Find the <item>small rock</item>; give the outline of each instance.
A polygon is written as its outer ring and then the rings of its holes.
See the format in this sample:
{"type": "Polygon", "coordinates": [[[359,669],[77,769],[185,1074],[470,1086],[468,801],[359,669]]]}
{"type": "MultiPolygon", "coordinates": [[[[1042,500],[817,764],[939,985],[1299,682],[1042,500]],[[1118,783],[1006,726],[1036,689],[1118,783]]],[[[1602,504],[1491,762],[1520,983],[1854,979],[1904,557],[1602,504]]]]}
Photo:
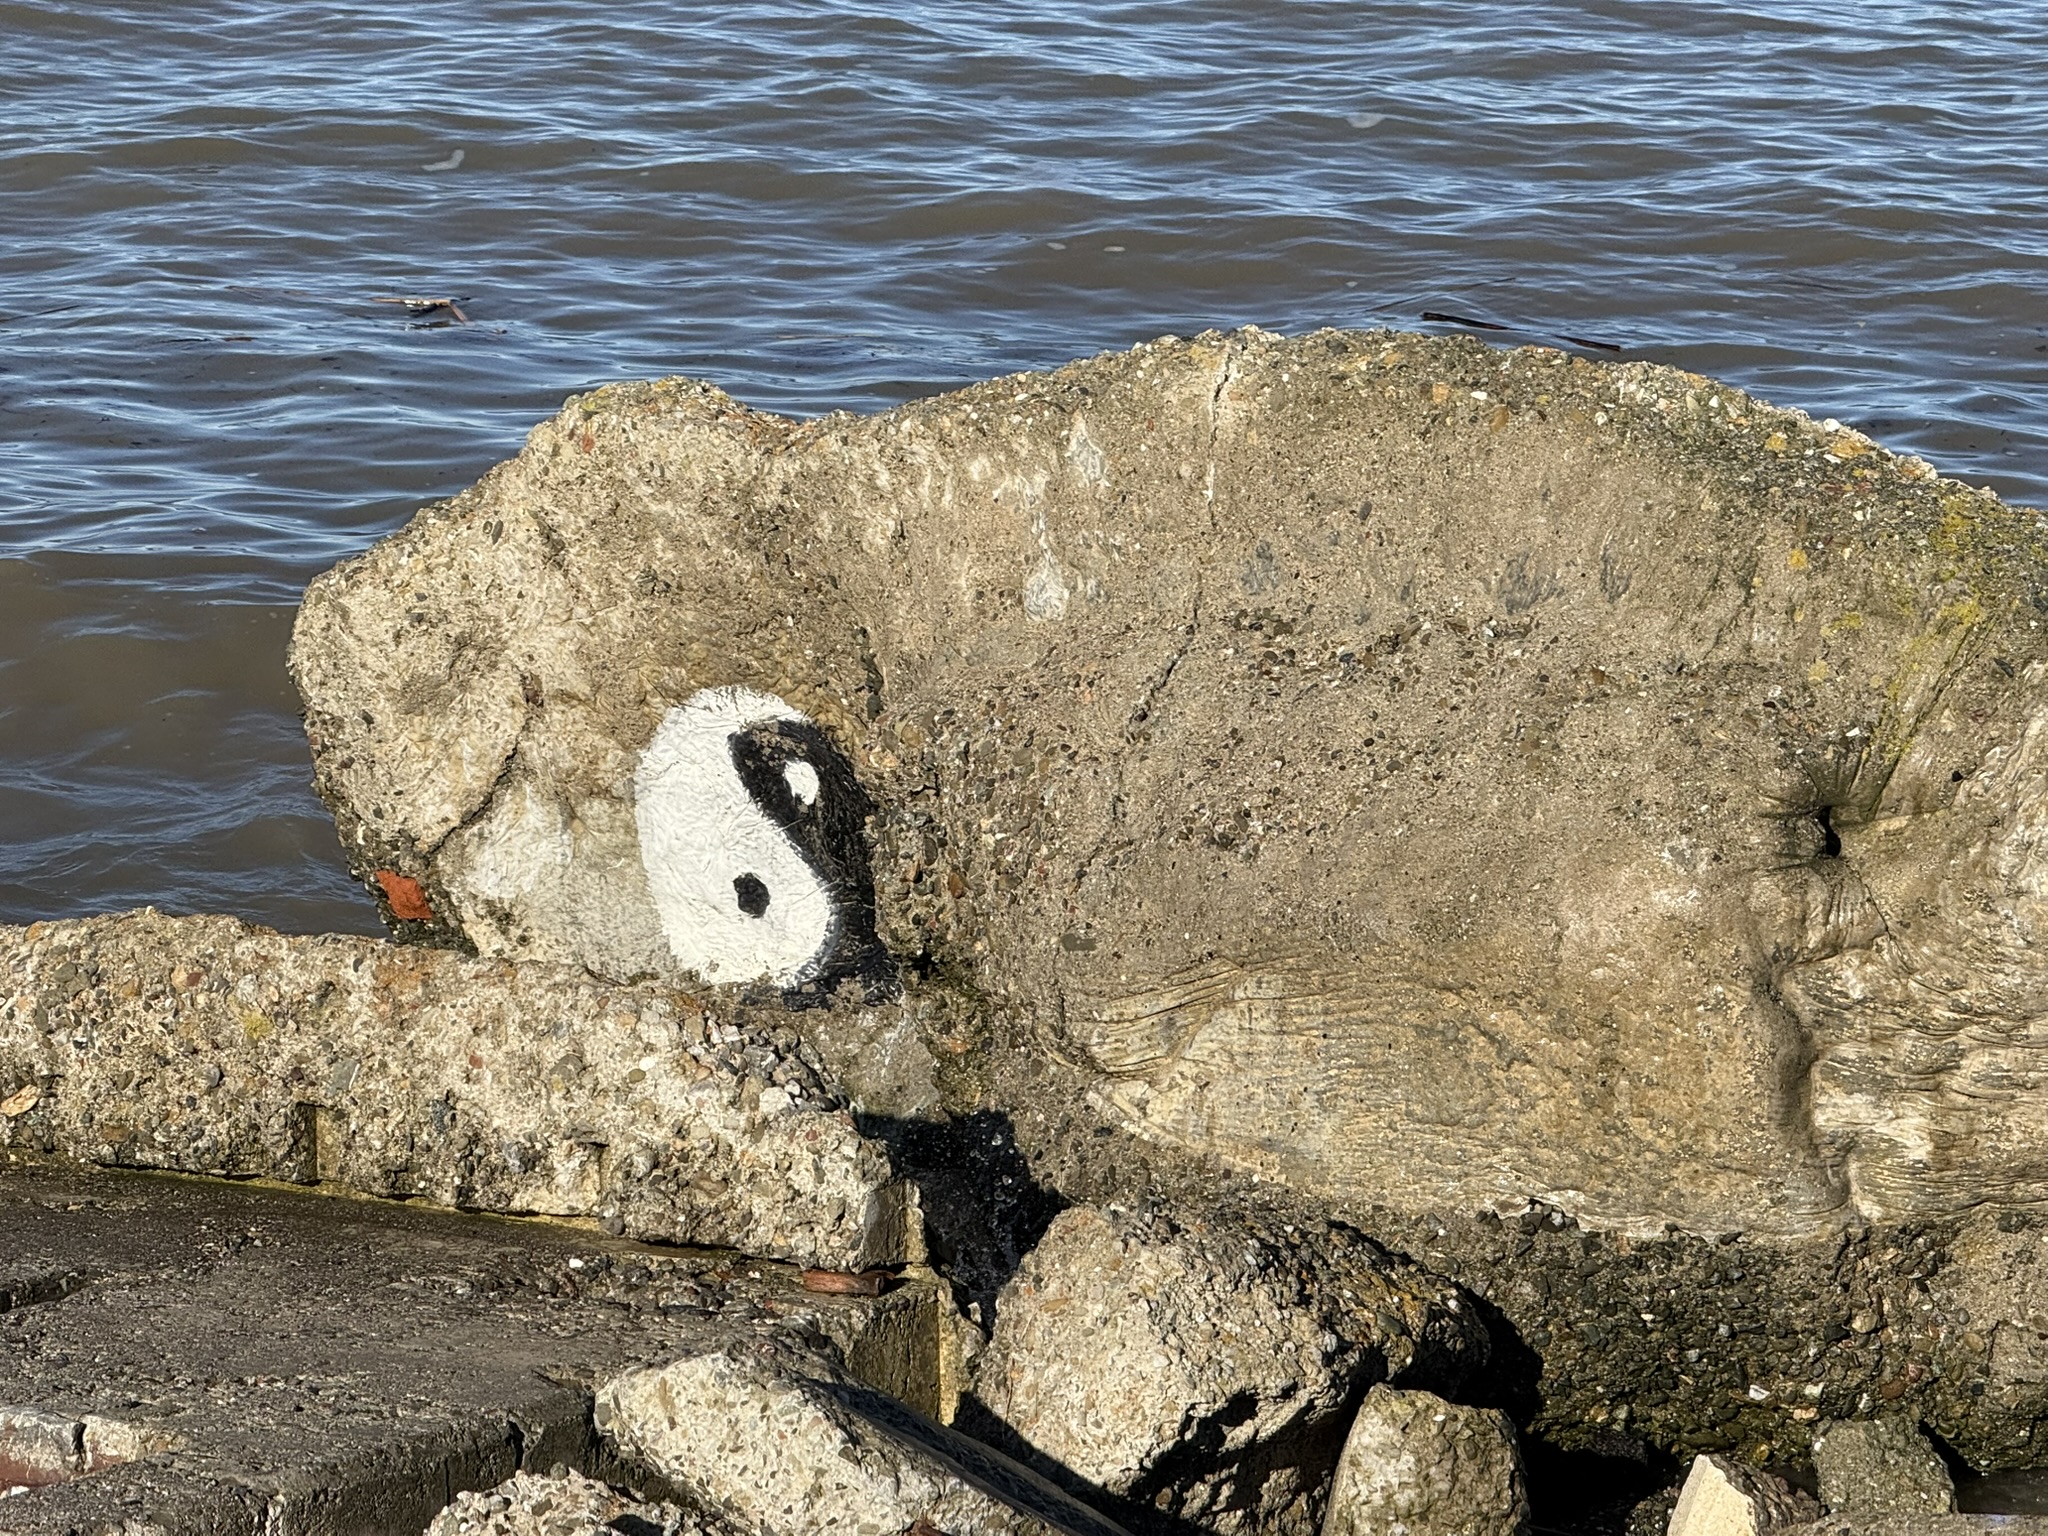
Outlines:
{"type": "Polygon", "coordinates": [[[1529,1530],[1530,1510],[1519,1449],[1511,1422],[1500,1412],[1455,1405],[1430,1393],[1375,1386],[1369,1391],[1344,1445],[1322,1530],[1324,1536],[1522,1536],[1529,1530]]]}
{"type": "Polygon", "coordinates": [[[804,1536],[822,1530],[888,1536],[928,1527],[949,1536],[1126,1536],[1122,1530],[1006,1458],[918,1415],[896,1400],[850,1380],[827,1361],[763,1346],[752,1350],[731,1349],[624,1374],[598,1387],[594,1412],[596,1426],[626,1457],[652,1468],[684,1495],[724,1511],[738,1527],[767,1536],[804,1536]]]}
{"type": "Polygon", "coordinates": [[[1816,1437],[1812,1451],[1821,1500],[1830,1512],[1859,1516],[1872,1515],[1949,1513],[1956,1509],[1953,1481],[1945,1463],[1915,1422],[1904,1416],[1834,1424],[1816,1437]]]}
{"type": "Polygon", "coordinates": [[[973,1395],[1004,1431],[1077,1478],[1216,1532],[1307,1533],[1315,1531],[1347,1415],[1361,1388],[1388,1372],[1417,1371],[1441,1385],[1484,1358],[1484,1337],[1450,1283],[1332,1238],[1327,1251],[1286,1245],[1212,1217],[1197,1227],[1081,1206],[1060,1213],[1000,1296],[991,1341],[976,1371],[973,1395]]]}
{"type": "Polygon", "coordinates": [[[579,1473],[560,1469],[550,1476],[522,1472],[492,1490],[463,1492],[428,1525],[425,1536],[728,1536],[729,1528],[720,1522],[695,1515],[669,1504],[645,1504],[579,1473]]]}
{"type": "Polygon", "coordinates": [[[1695,1460],[1671,1516],[1667,1536],[1763,1536],[1782,1527],[1815,1521],[1821,1512],[1814,1498],[1767,1473],[1745,1468],[1721,1456],[1700,1455],[1695,1460]]]}

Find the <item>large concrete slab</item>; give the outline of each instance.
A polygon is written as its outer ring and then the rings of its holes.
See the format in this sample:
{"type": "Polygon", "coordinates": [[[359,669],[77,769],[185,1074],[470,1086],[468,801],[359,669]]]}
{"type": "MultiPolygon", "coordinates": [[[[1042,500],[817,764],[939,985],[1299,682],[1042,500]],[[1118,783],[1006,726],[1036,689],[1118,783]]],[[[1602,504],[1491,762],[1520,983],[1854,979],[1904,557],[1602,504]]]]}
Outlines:
{"type": "Polygon", "coordinates": [[[938,1292],[916,1280],[874,1299],[811,1293],[796,1270],[719,1251],[654,1248],[560,1223],[491,1218],[237,1182],[79,1168],[13,1152],[0,1158],[0,1482],[47,1484],[0,1500],[0,1532],[7,1536],[107,1529],[194,1533],[417,1533],[459,1490],[492,1486],[521,1469],[603,1464],[590,1422],[593,1388],[618,1372],[773,1336],[804,1349],[830,1339],[854,1368],[915,1399],[919,1334],[939,1327],[938,1292]]]}
{"type": "Polygon", "coordinates": [[[132,914],[0,929],[0,1144],[113,1165],[324,1184],[470,1209],[594,1218],[640,1240],[707,1244],[850,1271],[922,1257],[915,1191],[896,1176],[886,1149],[861,1134],[778,1007],[750,1009],[730,996],[713,1003],[658,985],[606,986],[575,967],[496,963],[349,936],[286,936],[224,917],[169,917],[147,909],[132,914]]]}
{"type": "Polygon", "coordinates": [[[1020,1116],[1077,1086],[1014,1064],[1072,1064],[1103,1119],[1326,1201],[1460,1214],[1546,1203],[1600,1228],[1816,1235],[1855,1221],[1932,1219],[2048,1197],[2040,793],[2048,767],[2048,522],[1842,429],[1675,370],[1387,333],[1246,333],[1160,342],[859,417],[786,422],[686,380],[617,385],[574,399],[509,462],[310,587],[291,649],[321,789],[357,869],[404,932],[510,957],[580,961],[602,976],[812,984],[869,972],[871,932],[897,960],[909,1002],[960,988],[994,1025],[936,1044],[956,1081],[1020,1116]]]}

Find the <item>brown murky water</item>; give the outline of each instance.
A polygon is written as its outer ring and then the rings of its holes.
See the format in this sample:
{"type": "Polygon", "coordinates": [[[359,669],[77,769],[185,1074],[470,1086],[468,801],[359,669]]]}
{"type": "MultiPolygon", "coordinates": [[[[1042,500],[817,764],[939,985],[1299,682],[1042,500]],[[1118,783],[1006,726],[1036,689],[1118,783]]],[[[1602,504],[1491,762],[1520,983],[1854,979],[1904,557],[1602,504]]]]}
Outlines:
{"type": "Polygon", "coordinates": [[[1425,311],[1508,325],[1496,340],[1579,338],[1711,373],[1848,423],[2023,501],[2048,501],[2047,9],[1916,4],[1216,4],[658,4],[58,3],[0,5],[0,919],[133,906],[235,911],[291,929],[371,927],[313,797],[280,649],[303,581],[504,457],[566,393],[615,377],[687,371],[782,412],[875,408],[981,376],[1213,325],[1420,325],[1425,311]],[[386,296],[460,296],[470,323],[421,324],[386,296]]]}

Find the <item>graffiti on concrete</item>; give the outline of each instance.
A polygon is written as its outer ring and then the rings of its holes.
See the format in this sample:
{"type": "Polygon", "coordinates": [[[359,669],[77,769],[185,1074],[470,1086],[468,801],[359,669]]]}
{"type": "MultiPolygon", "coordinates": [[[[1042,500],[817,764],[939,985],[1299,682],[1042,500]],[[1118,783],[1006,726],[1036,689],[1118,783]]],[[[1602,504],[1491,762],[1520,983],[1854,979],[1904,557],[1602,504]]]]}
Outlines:
{"type": "Polygon", "coordinates": [[[872,993],[892,986],[895,968],[876,936],[873,885],[867,846],[867,822],[872,806],[846,758],[812,720],[777,697],[735,686],[703,690],[665,714],[637,769],[635,811],[641,854],[667,942],[678,963],[710,983],[773,981],[794,997],[824,997],[840,980],[857,979],[872,993]]]}

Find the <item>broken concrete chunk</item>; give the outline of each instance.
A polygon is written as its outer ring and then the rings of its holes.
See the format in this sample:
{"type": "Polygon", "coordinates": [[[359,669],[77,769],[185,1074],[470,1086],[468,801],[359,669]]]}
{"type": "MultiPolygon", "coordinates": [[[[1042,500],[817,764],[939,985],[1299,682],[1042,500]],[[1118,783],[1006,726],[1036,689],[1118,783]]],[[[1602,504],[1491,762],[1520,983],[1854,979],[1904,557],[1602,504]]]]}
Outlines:
{"type": "Polygon", "coordinates": [[[1668,1536],[1762,1536],[1817,1519],[1822,1511],[1812,1497],[1767,1473],[1741,1466],[1725,1457],[1703,1455],[1696,1457],[1669,1522],[1668,1536]]]}
{"type": "Polygon", "coordinates": [[[490,1490],[463,1492],[428,1526],[425,1536],[743,1536],[731,1526],[664,1502],[643,1502],[572,1470],[563,1470],[549,1476],[523,1472],[490,1490]]]}
{"type": "Polygon", "coordinates": [[[0,1493],[63,1483],[130,1462],[173,1444],[174,1437],[114,1419],[91,1414],[75,1416],[33,1408],[0,1406],[0,1493]]]}
{"type": "Polygon", "coordinates": [[[999,1296],[991,1341],[976,1366],[974,1400],[996,1422],[991,1431],[1077,1480],[1209,1530],[1224,1532],[1313,1532],[1354,1404],[1363,1385],[1392,1376],[1450,1381],[1485,1359],[1485,1336],[1452,1286],[1332,1230],[1287,1246],[1222,1221],[1181,1227],[1168,1219],[1077,1206],[1060,1214],[999,1296]]]}
{"type": "Polygon", "coordinates": [[[885,1148],[862,1137],[775,1008],[765,1020],[733,1001],[712,1005],[660,985],[607,986],[572,968],[489,961],[348,937],[288,937],[223,918],[173,918],[150,912],[0,930],[0,1094],[21,1083],[38,1089],[33,1106],[0,1120],[0,1145],[56,1151],[81,1161],[199,1173],[265,1176],[482,1210],[588,1217],[633,1237],[721,1246],[843,1271],[899,1264],[922,1256],[914,1191],[896,1176],[885,1148]]]}
{"type": "Polygon", "coordinates": [[[359,873],[408,935],[682,983],[755,978],[804,1000],[841,979],[871,988],[955,978],[1023,1028],[962,1045],[961,1073],[1000,1073],[1006,1051],[1076,1064],[1102,1113],[1152,1139],[1333,1201],[1467,1212],[1544,1202],[1601,1227],[1818,1234],[1850,1217],[1926,1219],[2048,1197],[2048,894],[2036,791],[2048,766],[2048,631],[2037,623],[2046,559],[2035,518],[1843,430],[1674,369],[1391,334],[1243,332],[1151,345],[857,417],[787,422],[688,380],[616,385],[573,400],[512,461],[309,588],[291,647],[321,789],[359,873]]]}
{"type": "Polygon", "coordinates": [[[703,1355],[616,1377],[597,1389],[595,1425],[620,1452],[744,1529],[770,1536],[895,1536],[936,1531],[951,1536],[1123,1536],[1120,1528],[995,1452],[917,1415],[894,1400],[852,1381],[818,1358],[765,1346],[703,1355]]]}
{"type": "Polygon", "coordinates": [[[1948,1467],[1916,1423],[1905,1417],[1834,1423],[1814,1439],[1813,1458],[1820,1499],[1829,1512],[1857,1516],[1950,1513],[1956,1509],[1954,1483],[1948,1467]]]}
{"type": "Polygon", "coordinates": [[[1499,1411],[1459,1406],[1427,1392],[1394,1390],[1377,1384],[1368,1393],[1345,1441],[1322,1527],[1323,1536],[1526,1536],[1531,1513],[1514,1425],[1499,1411]]]}

